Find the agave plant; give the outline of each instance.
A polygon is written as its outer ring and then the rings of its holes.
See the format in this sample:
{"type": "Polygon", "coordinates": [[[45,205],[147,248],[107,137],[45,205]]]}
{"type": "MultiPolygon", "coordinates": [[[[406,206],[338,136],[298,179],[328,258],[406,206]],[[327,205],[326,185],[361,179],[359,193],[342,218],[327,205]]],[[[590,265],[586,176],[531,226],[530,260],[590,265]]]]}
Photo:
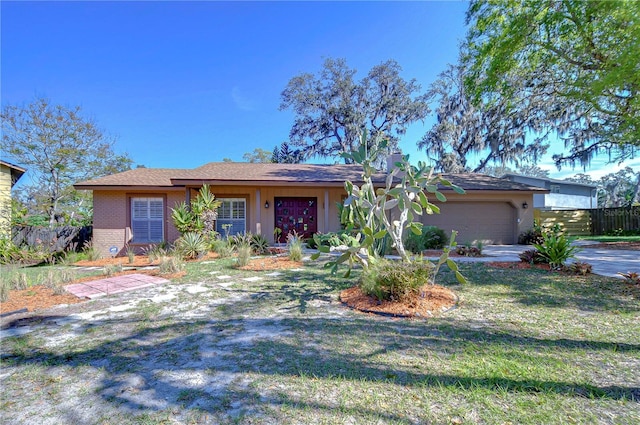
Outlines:
{"type": "Polygon", "coordinates": [[[194,259],[200,257],[208,251],[208,244],[202,234],[194,232],[189,232],[182,235],[176,242],[176,250],[186,259],[194,259]]]}

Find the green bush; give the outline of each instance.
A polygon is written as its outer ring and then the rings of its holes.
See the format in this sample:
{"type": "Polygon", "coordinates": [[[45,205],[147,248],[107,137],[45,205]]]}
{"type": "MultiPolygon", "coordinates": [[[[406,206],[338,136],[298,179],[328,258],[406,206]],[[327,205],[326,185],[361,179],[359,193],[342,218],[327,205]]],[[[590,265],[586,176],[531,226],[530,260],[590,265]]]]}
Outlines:
{"type": "Polygon", "coordinates": [[[367,269],[363,271],[360,286],[363,292],[376,298],[382,301],[404,301],[416,296],[419,292],[421,287],[429,283],[435,268],[431,262],[418,260],[411,262],[400,262],[383,259],[380,259],[375,262],[367,269]]]}
{"type": "Polygon", "coordinates": [[[323,246],[335,247],[339,246],[344,245],[349,247],[356,246],[358,242],[358,238],[350,233],[346,231],[339,231],[341,232],[316,233],[313,238],[308,239],[306,242],[308,248],[313,249],[317,249],[319,240],[320,245],[323,246]]]}
{"type": "Polygon", "coordinates": [[[248,265],[252,255],[253,251],[252,246],[248,243],[244,242],[236,246],[237,256],[237,266],[242,267],[248,265]]]}
{"type": "Polygon", "coordinates": [[[291,261],[301,261],[303,256],[303,241],[295,232],[288,234],[287,239],[288,256],[291,261]]]}
{"type": "Polygon", "coordinates": [[[268,254],[270,245],[266,237],[260,234],[253,234],[251,240],[251,246],[255,254],[260,255],[268,254]]]}
{"type": "Polygon", "coordinates": [[[408,232],[404,244],[406,249],[415,254],[417,254],[427,249],[442,249],[448,239],[444,231],[436,226],[423,226],[421,235],[417,235],[412,232],[408,232]]]}
{"type": "Polygon", "coordinates": [[[194,259],[199,258],[205,254],[208,250],[208,244],[204,237],[201,233],[191,232],[187,232],[177,239],[175,244],[176,250],[184,259],[194,259]]]}
{"type": "Polygon", "coordinates": [[[216,253],[222,258],[226,258],[230,257],[233,253],[234,247],[228,239],[217,239],[212,242],[211,246],[212,250],[216,253]]]}
{"type": "Polygon", "coordinates": [[[15,263],[20,261],[22,257],[21,250],[13,243],[9,237],[0,236],[0,264],[6,264],[15,263]]]}
{"type": "Polygon", "coordinates": [[[561,269],[566,261],[579,251],[578,247],[572,246],[568,238],[563,235],[555,233],[546,233],[542,244],[533,244],[541,257],[554,269],[561,269]]]}

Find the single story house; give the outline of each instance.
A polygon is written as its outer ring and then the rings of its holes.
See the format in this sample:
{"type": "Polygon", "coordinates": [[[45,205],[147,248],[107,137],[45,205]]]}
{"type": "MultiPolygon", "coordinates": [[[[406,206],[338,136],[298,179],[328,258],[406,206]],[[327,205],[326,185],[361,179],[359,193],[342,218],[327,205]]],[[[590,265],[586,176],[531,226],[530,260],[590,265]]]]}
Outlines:
{"type": "MultiPolygon", "coordinates": [[[[359,165],[332,165],[214,162],[192,169],[163,169],[139,168],[75,184],[76,189],[93,191],[94,215],[94,246],[106,255],[121,254],[126,246],[140,247],[165,241],[171,242],[180,237],[171,220],[171,209],[179,202],[190,202],[204,184],[209,184],[211,192],[223,203],[218,212],[216,230],[222,234],[249,231],[263,235],[274,243],[274,229],[279,228],[284,236],[293,230],[308,238],[316,232],[340,231],[338,206],[346,197],[344,183],[347,179],[356,183],[360,181],[362,169],[359,165]]],[[[519,233],[533,227],[533,215],[529,206],[533,201],[533,195],[545,190],[518,183],[479,174],[457,174],[445,176],[468,192],[462,196],[444,188],[448,202],[440,205],[442,214],[422,217],[425,224],[436,225],[447,231],[454,229],[459,231],[458,242],[463,243],[481,240],[486,243],[515,243],[519,233]]],[[[375,182],[383,186],[387,173],[381,172],[374,177],[375,182]]]]}
{"type": "Polygon", "coordinates": [[[597,208],[598,203],[597,196],[597,186],[593,184],[589,184],[546,178],[526,176],[509,173],[503,176],[502,178],[527,185],[546,189],[548,192],[534,194],[533,201],[533,207],[542,210],[559,210],[592,209],[597,208]]]}
{"type": "Polygon", "coordinates": [[[10,231],[11,217],[11,190],[16,183],[26,171],[26,169],[0,159],[0,236],[5,235],[9,235],[10,231]]]}

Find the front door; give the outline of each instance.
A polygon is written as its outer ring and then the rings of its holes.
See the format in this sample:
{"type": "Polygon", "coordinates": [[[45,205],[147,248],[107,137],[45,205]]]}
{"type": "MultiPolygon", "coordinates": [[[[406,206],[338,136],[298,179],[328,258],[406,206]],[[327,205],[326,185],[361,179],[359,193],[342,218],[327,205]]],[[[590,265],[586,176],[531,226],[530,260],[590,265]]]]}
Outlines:
{"type": "Polygon", "coordinates": [[[294,231],[300,236],[304,238],[311,238],[317,231],[317,198],[303,197],[278,197],[274,199],[275,205],[275,227],[280,230],[279,235],[276,235],[277,242],[286,242],[287,235],[294,231]]]}

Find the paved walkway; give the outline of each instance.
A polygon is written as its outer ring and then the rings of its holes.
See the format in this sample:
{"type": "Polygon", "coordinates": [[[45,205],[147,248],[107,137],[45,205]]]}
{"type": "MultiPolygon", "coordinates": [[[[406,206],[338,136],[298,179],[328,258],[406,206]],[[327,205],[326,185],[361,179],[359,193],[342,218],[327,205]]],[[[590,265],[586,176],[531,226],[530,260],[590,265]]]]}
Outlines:
{"type": "Polygon", "coordinates": [[[169,280],[159,277],[142,274],[130,274],[119,276],[64,286],[67,291],[81,298],[88,298],[92,299],[107,295],[153,286],[170,282],[169,280]]]}

